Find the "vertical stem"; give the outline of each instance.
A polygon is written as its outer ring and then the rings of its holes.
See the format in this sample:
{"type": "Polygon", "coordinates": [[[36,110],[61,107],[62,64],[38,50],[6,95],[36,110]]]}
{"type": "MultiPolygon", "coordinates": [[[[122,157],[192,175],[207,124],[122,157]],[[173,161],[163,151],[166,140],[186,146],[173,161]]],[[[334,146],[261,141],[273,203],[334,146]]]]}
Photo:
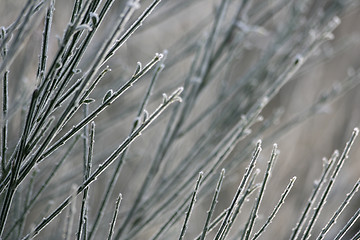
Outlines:
{"type": "Polygon", "coordinates": [[[8,75],[9,71],[5,71],[3,81],[3,91],[2,95],[3,99],[2,112],[2,118],[3,120],[2,125],[1,146],[1,166],[2,170],[0,174],[5,175],[7,162],[6,161],[7,143],[8,139],[7,140],[8,130],[8,103],[8,75]]]}

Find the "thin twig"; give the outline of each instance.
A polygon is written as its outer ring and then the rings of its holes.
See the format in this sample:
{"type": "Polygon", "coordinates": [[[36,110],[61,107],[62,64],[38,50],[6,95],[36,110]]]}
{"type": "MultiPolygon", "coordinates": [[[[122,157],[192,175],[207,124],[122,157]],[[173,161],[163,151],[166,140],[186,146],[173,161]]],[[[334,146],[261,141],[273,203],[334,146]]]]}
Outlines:
{"type": "Polygon", "coordinates": [[[114,233],[114,229],[116,222],[117,217],[120,205],[122,199],[122,195],[120,193],[116,201],[115,209],[112,220],[110,226],[108,237],[108,238],[106,239],[111,240],[114,233]]]}

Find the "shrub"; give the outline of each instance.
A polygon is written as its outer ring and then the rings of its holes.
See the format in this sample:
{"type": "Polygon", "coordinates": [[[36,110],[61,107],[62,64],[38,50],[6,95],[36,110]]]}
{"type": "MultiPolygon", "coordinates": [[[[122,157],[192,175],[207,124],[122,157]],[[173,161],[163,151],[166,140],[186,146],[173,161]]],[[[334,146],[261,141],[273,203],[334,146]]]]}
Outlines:
{"type": "Polygon", "coordinates": [[[11,1],[1,1],[0,69],[2,89],[1,140],[1,192],[0,235],[2,239],[174,239],[209,239],[310,239],[358,239],[360,234],[356,222],[360,212],[354,198],[360,183],[353,178],[358,174],[355,163],[345,163],[359,131],[356,127],[350,135],[348,127],[359,121],[356,100],[346,105],[346,111],[340,111],[338,99],[358,98],[353,89],[358,89],[359,74],[351,54],[359,42],[355,33],[335,33],[341,19],[356,18],[351,13],[358,10],[358,1],[345,0],[311,1],[188,1],[113,1],[75,1],[71,6],[65,1],[30,0],[21,4],[11,1]],[[335,83],[331,83],[345,65],[349,67],[346,79],[335,83]],[[320,154],[328,154],[332,146],[340,147],[348,139],[342,151],[335,150],[329,158],[319,162],[320,154]],[[345,53],[349,60],[346,64],[338,63],[339,55],[345,53]],[[264,161],[269,145],[273,145],[268,162],[264,161]],[[278,159],[279,151],[275,141],[279,143],[283,156],[278,159]],[[330,138],[339,140],[335,142],[321,141],[330,138]],[[332,41],[339,34],[340,41],[332,41]],[[337,64],[332,70],[331,61],[337,64]]]}

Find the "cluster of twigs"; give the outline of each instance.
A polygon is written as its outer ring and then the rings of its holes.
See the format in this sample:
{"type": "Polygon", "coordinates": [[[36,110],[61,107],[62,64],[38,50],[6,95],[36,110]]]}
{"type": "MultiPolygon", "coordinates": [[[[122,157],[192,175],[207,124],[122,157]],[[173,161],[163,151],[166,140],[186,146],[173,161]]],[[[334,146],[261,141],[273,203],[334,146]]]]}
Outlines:
{"type": "MultiPolygon", "coordinates": [[[[37,237],[63,239],[93,239],[104,238],[111,239],[174,238],[185,239],[198,201],[210,199],[210,206],[202,224],[193,224],[191,230],[196,239],[254,239],[263,238],[295,183],[295,177],[291,178],[277,203],[265,221],[259,218],[259,211],[266,199],[264,195],[279,152],[275,143],[262,180],[256,181],[260,171],[255,169],[262,147],[272,143],[295,126],[321,111],[325,105],[352,89],[359,83],[360,71],[350,70],[348,78],[327,91],[312,105],[292,118],[277,125],[281,116],[280,110],[265,119],[260,115],[271,100],[275,98],[284,85],[324,56],[319,51],[322,45],[333,38],[333,32],[340,23],[339,15],[358,5],[357,1],[274,1],[271,5],[264,1],[219,1],[214,13],[187,33],[169,49],[155,55],[144,67],[139,61],[134,72],[113,91],[111,86],[102,97],[98,94],[106,85],[102,83],[111,75],[109,65],[121,47],[144,29],[150,28],[169,19],[178,12],[190,11],[196,1],[164,1],[156,0],[144,4],[137,0],[118,3],[113,0],[75,0],[69,21],[56,47],[52,43],[52,29],[55,10],[55,0],[28,0],[13,24],[1,28],[0,38],[2,89],[0,197],[1,201],[0,228],[1,239],[31,239],[37,237]],[[11,72],[16,67],[17,59],[40,24],[39,18],[44,20],[38,67],[29,78],[35,79],[35,84],[24,91],[14,88],[11,72]],[[150,126],[157,132],[150,135],[156,147],[155,151],[146,155],[147,161],[141,164],[142,175],[122,176],[124,166],[133,158],[134,152],[140,154],[144,151],[135,143],[134,151],[129,147],[150,126]],[[230,176],[250,158],[250,162],[228,207],[218,213],[218,201],[225,176],[225,169],[230,176]],[[118,147],[97,152],[98,137],[118,122],[124,121],[129,115],[135,120],[128,127],[128,136],[118,142],[118,147]],[[240,77],[231,77],[231,70],[238,59],[245,55],[249,48],[254,50],[258,56],[240,77]],[[135,91],[137,101],[132,101],[122,109],[115,110],[107,124],[97,119],[129,91],[135,91]],[[186,74],[173,74],[174,80],[156,85],[161,73],[168,74],[184,61],[190,62],[186,74]],[[107,18],[115,4],[124,5],[114,24],[107,18]],[[266,27],[280,15],[284,23],[271,33],[266,27]],[[125,182],[137,186],[135,191],[119,192],[116,186],[125,182]],[[176,89],[169,96],[164,93],[161,101],[150,114],[146,109],[152,108],[163,90],[176,89]],[[269,39],[260,47],[250,41],[254,37],[269,39]],[[147,77],[152,70],[151,79],[145,90],[138,82],[147,77]],[[249,199],[252,205],[245,221],[243,207],[249,199]],[[107,34],[98,34],[108,24],[112,26],[107,34]],[[82,161],[82,170],[70,166],[82,161]],[[95,185],[105,174],[106,178],[100,187],[95,185]],[[63,218],[62,228],[55,227],[59,218],[63,218]],[[236,221],[242,221],[244,225],[234,227],[236,221]],[[97,49],[92,46],[95,42],[102,42],[97,49]],[[53,193],[64,188],[66,193],[53,193]],[[107,205],[116,201],[115,208],[107,205]],[[9,129],[20,129],[15,134],[9,129]],[[198,32],[207,32],[199,37],[198,32]],[[152,14],[158,6],[159,12],[152,14]]],[[[305,207],[294,224],[287,223],[291,239],[309,239],[341,168],[359,131],[356,127],[341,155],[337,151],[323,164],[323,170],[305,207]]],[[[360,183],[359,179],[330,219],[318,235],[317,239],[323,239],[358,190],[360,183]]],[[[341,239],[359,217],[359,209],[334,238],[341,239]]],[[[359,231],[351,239],[359,238],[359,231]]]]}

